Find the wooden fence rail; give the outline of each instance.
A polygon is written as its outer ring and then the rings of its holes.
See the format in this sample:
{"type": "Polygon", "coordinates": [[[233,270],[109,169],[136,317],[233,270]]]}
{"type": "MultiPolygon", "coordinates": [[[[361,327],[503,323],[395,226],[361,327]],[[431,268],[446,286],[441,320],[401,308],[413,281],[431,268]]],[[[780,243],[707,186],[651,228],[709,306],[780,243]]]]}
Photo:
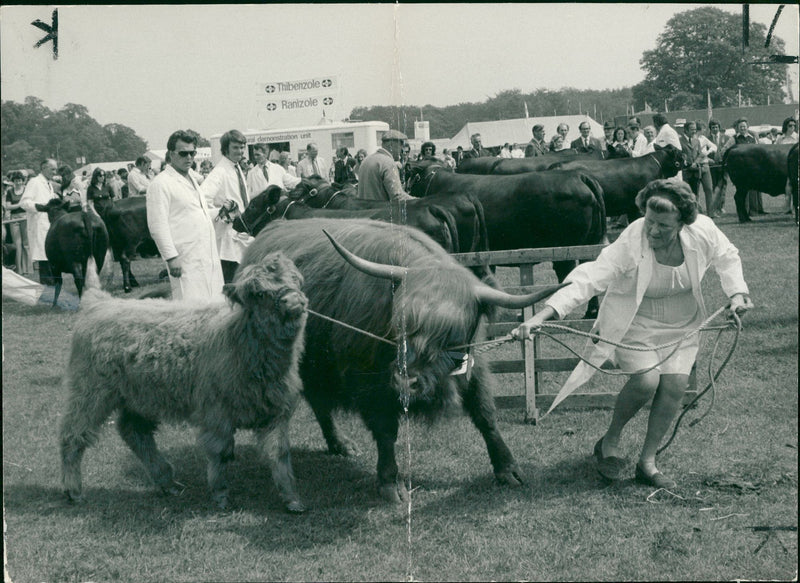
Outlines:
{"type": "MultiPolygon", "coordinates": [[[[533,341],[524,341],[522,349],[522,358],[518,360],[500,360],[490,361],[490,368],[495,374],[523,373],[524,395],[495,397],[497,406],[503,408],[525,407],[525,421],[535,423],[539,420],[539,406],[547,408],[555,398],[555,394],[542,392],[541,373],[572,371],[579,361],[578,357],[545,358],[540,355],[540,339],[535,336],[533,341]]],[[[509,292],[522,293],[529,292],[541,286],[534,286],[533,268],[536,263],[566,260],[595,260],[605,245],[578,246],[453,254],[454,258],[463,265],[469,267],[485,264],[518,268],[520,285],[504,288],[509,292]]],[[[573,393],[560,406],[595,407],[612,407],[617,393],[599,393],[573,393]]],[[[488,337],[503,336],[519,325],[520,321],[508,321],[488,324],[488,337]]],[[[595,320],[585,319],[581,320],[565,320],[560,323],[582,331],[590,331],[595,320]]],[[[696,393],[696,376],[693,368],[690,378],[690,386],[685,400],[693,398],[696,393]]],[[[535,309],[531,306],[520,310],[523,322],[533,316],[535,309]]],[[[605,363],[603,369],[615,369],[610,363],[605,363]]],[[[554,331],[563,334],[567,332],[554,331]]]]}

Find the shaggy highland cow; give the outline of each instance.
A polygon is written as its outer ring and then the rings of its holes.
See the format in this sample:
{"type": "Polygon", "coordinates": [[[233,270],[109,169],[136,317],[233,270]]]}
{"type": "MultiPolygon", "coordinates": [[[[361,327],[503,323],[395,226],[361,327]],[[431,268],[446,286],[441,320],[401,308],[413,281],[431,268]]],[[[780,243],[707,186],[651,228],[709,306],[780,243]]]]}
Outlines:
{"type": "Polygon", "coordinates": [[[465,356],[462,345],[482,339],[484,318],[495,306],[520,309],[553,293],[559,286],[523,296],[511,295],[488,286],[459,264],[428,236],[413,228],[380,222],[350,219],[308,219],[300,221],[276,221],[266,226],[245,253],[240,270],[259,263],[269,253],[279,249],[287,254],[304,274],[310,309],[388,340],[388,344],[314,316],[307,326],[307,351],[300,366],[305,395],[319,423],[330,452],[347,456],[352,446],[336,429],[331,413],[339,407],[358,411],[377,442],[378,457],[377,468],[379,493],[392,502],[407,497],[406,489],[398,474],[395,452],[400,417],[406,405],[410,413],[420,413],[434,420],[448,403],[461,401],[485,441],[496,478],[502,483],[512,484],[521,481],[520,471],[496,424],[491,375],[486,362],[477,355],[469,374],[457,374],[465,356]],[[323,229],[349,250],[368,261],[359,260],[338,247],[334,248],[324,234],[323,229]]]}
{"type": "Polygon", "coordinates": [[[81,499],[81,460],[86,448],[94,443],[105,420],[116,410],[120,411],[117,428],[123,440],[140,459],[157,486],[167,493],[177,493],[172,468],[155,446],[154,433],[161,421],[188,421],[199,428],[198,441],[208,460],[208,481],[214,501],[224,509],[228,503],[226,468],[234,453],[234,430],[254,429],[262,452],[266,455],[276,487],[290,513],[306,510],[297,495],[290,457],[288,423],[302,391],[297,367],[303,350],[307,299],[301,291],[303,277],[282,252],[269,253],[239,272],[237,279],[223,288],[232,306],[221,303],[192,305],[160,299],[136,300],[115,299],[100,290],[95,270],[90,262],[90,278],[75,328],[65,380],[70,399],[60,432],[63,487],[70,501],[81,499]]]}

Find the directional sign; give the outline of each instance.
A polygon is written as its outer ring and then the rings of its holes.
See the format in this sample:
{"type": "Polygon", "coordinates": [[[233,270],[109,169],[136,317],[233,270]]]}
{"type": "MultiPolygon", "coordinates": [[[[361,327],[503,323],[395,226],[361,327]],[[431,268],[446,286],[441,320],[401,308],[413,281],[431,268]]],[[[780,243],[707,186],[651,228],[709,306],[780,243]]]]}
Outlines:
{"type": "Polygon", "coordinates": [[[52,52],[54,61],[58,59],[58,10],[54,8],[51,18],[51,24],[49,25],[37,19],[30,24],[48,33],[34,45],[34,48],[38,48],[49,41],[53,42],[52,52]]]}

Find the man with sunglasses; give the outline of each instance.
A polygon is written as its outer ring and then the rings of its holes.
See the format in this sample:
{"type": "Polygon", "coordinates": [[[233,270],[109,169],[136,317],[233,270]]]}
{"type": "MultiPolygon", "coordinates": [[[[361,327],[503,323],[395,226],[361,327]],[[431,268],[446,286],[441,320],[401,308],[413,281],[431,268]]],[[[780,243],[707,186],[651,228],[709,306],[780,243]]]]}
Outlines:
{"type": "Polygon", "coordinates": [[[151,235],[168,267],[173,299],[200,302],[222,298],[223,278],[213,222],[203,194],[189,171],[196,155],[196,136],[179,129],[168,138],[169,165],[152,180],[146,192],[147,221],[151,235]]]}
{"type": "Polygon", "coordinates": [[[215,217],[214,224],[225,283],[231,283],[245,250],[253,239],[249,234],[236,232],[232,226],[232,221],[220,216],[220,211],[225,210],[223,217],[231,211],[243,213],[254,193],[247,191],[246,177],[239,164],[246,151],[246,137],[237,130],[230,130],[220,137],[220,147],[223,156],[208,175],[200,187],[211,213],[215,217]]]}

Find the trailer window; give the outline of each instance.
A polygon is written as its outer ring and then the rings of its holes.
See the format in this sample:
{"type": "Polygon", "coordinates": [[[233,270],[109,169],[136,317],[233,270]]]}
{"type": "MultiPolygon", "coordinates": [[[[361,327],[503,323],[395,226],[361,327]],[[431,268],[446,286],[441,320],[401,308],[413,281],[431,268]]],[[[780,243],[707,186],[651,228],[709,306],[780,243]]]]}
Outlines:
{"type": "Polygon", "coordinates": [[[341,132],[339,133],[331,133],[331,141],[332,151],[335,152],[341,147],[345,147],[352,150],[355,146],[354,137],[354,132],[341,132]]]}

